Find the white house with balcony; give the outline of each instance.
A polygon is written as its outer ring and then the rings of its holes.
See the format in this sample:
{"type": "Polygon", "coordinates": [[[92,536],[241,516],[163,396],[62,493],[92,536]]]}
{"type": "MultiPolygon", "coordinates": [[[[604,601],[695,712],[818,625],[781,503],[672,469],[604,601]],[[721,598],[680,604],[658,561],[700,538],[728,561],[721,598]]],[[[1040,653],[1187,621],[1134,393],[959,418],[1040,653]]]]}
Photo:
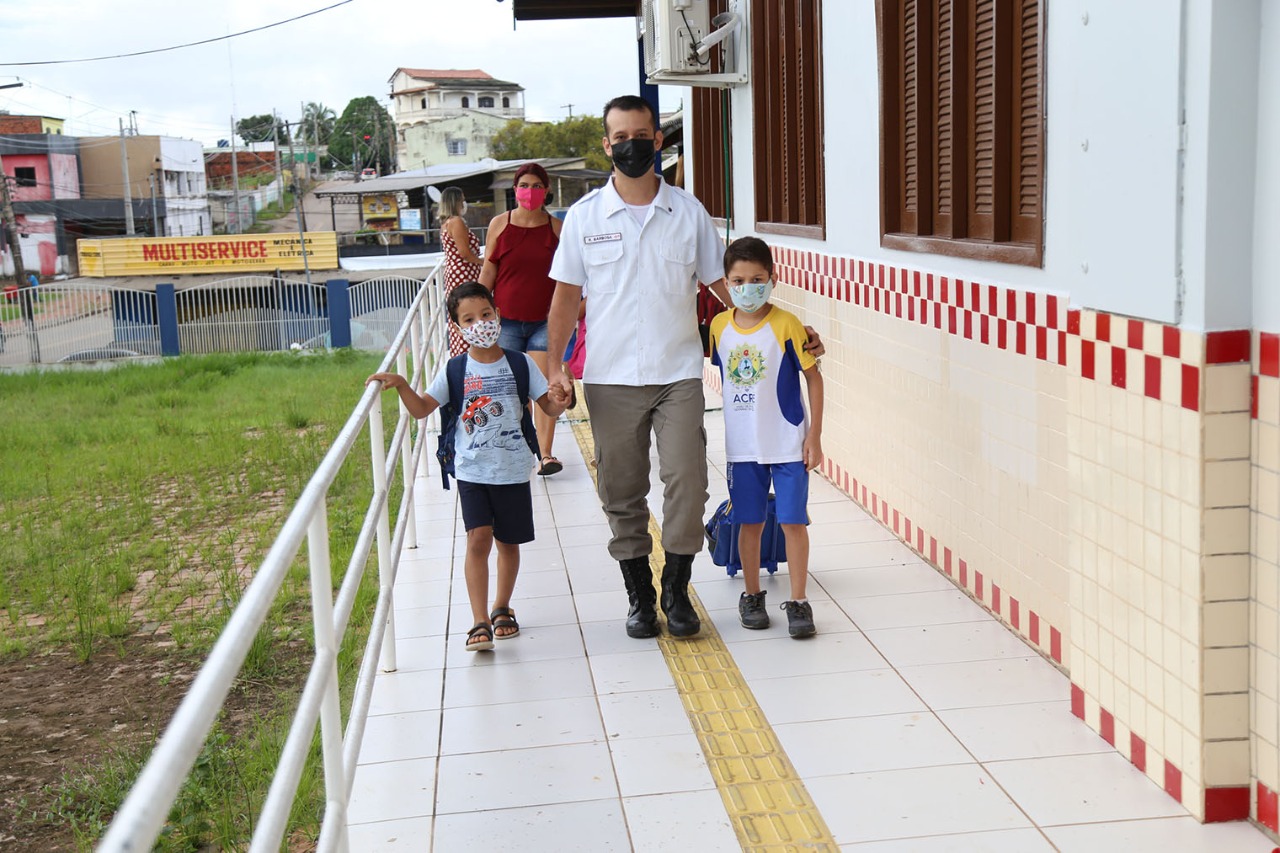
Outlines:
{"type": "Polygon", "coordinates": [[[481,69],[426,69],[398,68],[389,81],[396,128],[397,160],[401,168],[419,168],[443,162],[471,162],[489,156],[489,140],[508,120],[524,118],[523,88],[517,84],[496,79],[481,69]]]}

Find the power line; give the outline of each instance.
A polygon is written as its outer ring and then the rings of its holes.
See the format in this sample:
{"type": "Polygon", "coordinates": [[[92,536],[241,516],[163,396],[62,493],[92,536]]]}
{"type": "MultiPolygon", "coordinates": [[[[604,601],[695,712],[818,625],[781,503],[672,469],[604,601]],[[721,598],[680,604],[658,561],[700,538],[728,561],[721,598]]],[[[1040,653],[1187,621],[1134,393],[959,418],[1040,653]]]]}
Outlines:
{"type": "Polygon", "coordinates": [[[128,58],[165,52],[213,43],[266,30],[322,13],[347,4],[354,0],[342,0],[332,5],[280,21],[235,33],[172,46],[127,53],[75,59],[51,60],[19,62],[0,62],[0,67],[26,67],[100,61],[113,59],[128,58]]]}

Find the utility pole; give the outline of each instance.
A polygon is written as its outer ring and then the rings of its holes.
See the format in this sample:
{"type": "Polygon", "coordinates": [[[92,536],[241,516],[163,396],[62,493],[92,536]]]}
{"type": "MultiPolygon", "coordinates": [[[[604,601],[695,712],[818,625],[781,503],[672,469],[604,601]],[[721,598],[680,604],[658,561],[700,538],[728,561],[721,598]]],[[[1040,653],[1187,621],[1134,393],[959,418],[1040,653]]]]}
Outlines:
{"type": "Polygon", "coordinates": [[[18,292],[23,317],[26,322],[30,341],[33,361],[39,364],[40,358],[38,337],[35,333],[35,321],[32,294],[23,263],[19,235],[9,187],[9,178],[4,172],[0,161],[0,213],[6,226],[10,252],[13,260],[15,280],[19,288],[18,292]]]}
{"type": "Polygon", "coordinates": [[[283,202],[284,186],[280,153],[279,128],[279,121],[276,115],[276,111],[273,108],[273,138],[275,147],[274,156],[275,168],[278,190],[280,193],[280,207],[283,211],[283,202]]]}
{"type": "Polygon", "coordinates": [[[127,236],[135,236],[135,229],[131,195],[129,167],[126,139],[123,119],[119,120],[121,143],[121,155],[123,187],[124,212],[127,236]]]}
{"type": "Polygon", "coordinates": [[[303,196],[305,191],[304,182],[299,179],[290,122],[286,121],[284,125],[289,142],[289,155],[293,168],[295,198],[299,222],[300,232],[305,232],[306,228],[305,215],[303,203],[303,196]]]}
{"type": "Polygon", "coordinates": [[[158,217],[156,199],[156,177],[153,173],[149,175],[152,227],[152,237],[164,236],[159,232],[158,217]]]}
{"type": "Polygon", "coordinates": [[[232,218],[228,216],[228,231],[237,234],[242,232],[240,217],[241,212],[240,203],[238,173],[238,154],[236,144],[236,132],[234,116],[231,116],[231,139],[234,217],[235,226],[233,231],[231,225],[232,218]]]}
{"type": "Polygon", "coordinates": [[[318,111],[313,111],[312,116],[312,144],[315,151],[315,172],[318,180],[320,173],[319,158],[319,154],[318,150],[319,146],[318,121],[318,111]]]}
{"type": "Polygon", "coordinates": [[[381,107],[374,112],[375,126],[374,142],[375,148],[375,169],[381,176],[381,141],[382,137],[380,119],[381,107]]]}
{"type": "Polygon", "coordinates": [[[573,118],[572,107],[575,106],[571,103],[565,105],[561,105],[561,108],[568,108],[568,118],[571,119],[573,118]]]}

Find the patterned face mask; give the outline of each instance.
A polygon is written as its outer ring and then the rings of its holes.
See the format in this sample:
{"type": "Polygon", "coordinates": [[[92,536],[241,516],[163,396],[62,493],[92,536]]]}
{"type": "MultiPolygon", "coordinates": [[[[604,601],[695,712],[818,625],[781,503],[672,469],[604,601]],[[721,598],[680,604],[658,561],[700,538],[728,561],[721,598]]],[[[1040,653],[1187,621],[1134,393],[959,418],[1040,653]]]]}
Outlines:
{"type": "Polygon", "coordinates": [[[498,318],[479,321],[472,325],[460,329],[461,336],[471,346],[479,348],[488,348],[497,343],[500,333],[500,322],[498,318]]]}
{"type": "Polygon", "coordinates": [[[730,296],[735,307],[747,313],[753,313],[757,311],[767,303],[773,290],[773,281],[748,283],[729,287],[730,296]]]}

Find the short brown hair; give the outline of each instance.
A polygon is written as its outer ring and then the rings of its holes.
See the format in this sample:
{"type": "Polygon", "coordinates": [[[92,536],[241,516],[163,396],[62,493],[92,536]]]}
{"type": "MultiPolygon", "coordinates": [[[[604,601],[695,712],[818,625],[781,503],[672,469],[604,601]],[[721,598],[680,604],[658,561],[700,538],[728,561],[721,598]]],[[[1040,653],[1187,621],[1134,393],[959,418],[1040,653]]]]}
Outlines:
{"type": "Polygon", "coordinates": [[[492,307],[497,308],[492,291],[484,285],[475,281],[459,285],[449,292],[446,302],[446,306],[451,320],[457,325],[459,305],[461,301],[468,298],[484,298],[492,307]]]}
{"type": "Polygon", "coordinates": [[[765,268],[772,278],[774,271],[774,264],[770,248],[764,241],[757,237],[751,236],[745,236],[733,241],[726,249],[723,261],[726,277],[730,272],[732,267],[735,263],[743,261],[756,263],[765,268]]]}
{"type": "Polygon", "coordinates": [[[659,122],[655,108],[649,101],[637,95],[622,95],[614,98],[607,102],[602,113],[602,123],[607,137],[608,129],[607,121],[609,112],[616,109],[624,112],[635,111],[647,111],[651,118],[654,132],[659,131],[659,122]]]}

